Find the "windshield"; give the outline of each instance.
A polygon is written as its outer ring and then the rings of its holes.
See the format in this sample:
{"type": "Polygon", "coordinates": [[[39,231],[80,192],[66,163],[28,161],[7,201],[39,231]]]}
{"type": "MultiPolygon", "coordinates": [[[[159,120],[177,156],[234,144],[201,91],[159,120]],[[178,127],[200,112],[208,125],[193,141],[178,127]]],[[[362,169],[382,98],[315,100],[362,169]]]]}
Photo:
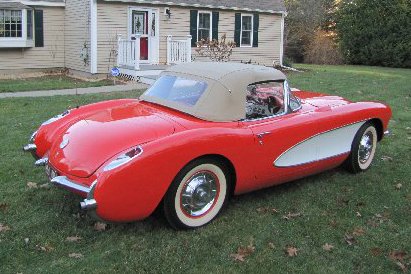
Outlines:
{"type": "Polygon", "coordinates": [[[206,89],[208,84],[205,82],[190,79],[186,79],[181,77],[168,75],[164,75],[159,78],[143,95],[164,99],[168,101],[175,102],[189,106],[194,106],[198,101],[206,89]]]}

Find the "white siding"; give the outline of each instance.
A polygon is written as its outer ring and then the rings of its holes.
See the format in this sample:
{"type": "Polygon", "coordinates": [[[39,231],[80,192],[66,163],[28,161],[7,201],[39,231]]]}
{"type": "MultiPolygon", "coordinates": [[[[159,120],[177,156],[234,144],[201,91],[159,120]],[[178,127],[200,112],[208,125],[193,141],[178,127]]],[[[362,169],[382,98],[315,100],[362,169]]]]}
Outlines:
{"type": "MultiPolygon", "coordinates": [[[[116,47],[116,36],[119,34],[126,38],[128,25],[128,7],[133,6],[138,7],[138,5],[134,5],[122,3],[103,3],[99,2],[97,14],[98,22],[98,73],[107,73],[109,68],[115,64],[116,60],[112,57],[109,63],[111,49],[116,47]]],[[[241,61],[245,62],[250,60],[254,63],[258,63],[266,65],[272,65],[274,61],[280,63],[281,23],[281,15],[273,14],[260,14],[259,31],[259,45],[255,48],[238,48],[234,49],[231,61],[241,61]]],[[[159,48],[160,64],[166,63],[167,50],[166,45],[166,35],[172,35],[177,38],[183,38],[189,35],[190,19],[190,8],[171,7],[171,19],[164,15],[164,7],[152,6],[159,9],[160,43],[159,48]]],[[[225,32],[228,40],[234,40],[235,11],[225,11],[219,10],[219,38],[225,32]]],[[[197,60],[201,59],[197,55],[193,47],[193,55],[197,60]]]]}
{"type": "Polygon", "coordinates": [[[86,65],[80,56],[85,43],[87,45],[89,57],[90,58],[90,0],[66,0],[65,15],[65,36],[64,40],[65,46],[65,67],[79,71],[90,72],[89,62],[86,65]]]}
{"type": "Polygon", "coordinates": [[[40,69],[64,67],[64,7],[36,7],[43,10],[44,42],[44,47],[22,48],[14,49],[0,48],[0,70],[25,69],[40,69]]]}

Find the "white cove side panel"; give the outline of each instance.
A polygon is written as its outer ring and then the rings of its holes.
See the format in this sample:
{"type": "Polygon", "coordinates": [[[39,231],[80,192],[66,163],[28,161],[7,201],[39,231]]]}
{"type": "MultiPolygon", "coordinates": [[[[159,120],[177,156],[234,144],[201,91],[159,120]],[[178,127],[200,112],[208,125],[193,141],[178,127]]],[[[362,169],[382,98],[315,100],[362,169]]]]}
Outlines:
{"type": "Polygon", "coordinates": [[[317,135],[298,144],[288,150],[275,160],[274,165],[278,167],[287,167],[296,166],[329,158],[349,152],[354,138],[360,127],[366,122],[360,122],[358,123],[336,129],[317,135]]]}

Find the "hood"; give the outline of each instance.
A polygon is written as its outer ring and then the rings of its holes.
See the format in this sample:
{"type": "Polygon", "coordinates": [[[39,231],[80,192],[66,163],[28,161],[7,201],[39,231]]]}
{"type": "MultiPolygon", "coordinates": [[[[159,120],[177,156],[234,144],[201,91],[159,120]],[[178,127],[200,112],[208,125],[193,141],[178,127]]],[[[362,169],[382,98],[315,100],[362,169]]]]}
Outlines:
{"type": "Polygon", "coordinates": [[[59,171],[78,177],[89,177],[102,165],[109,159],[127,149],[137,145],[143,144],[162,137],[173,134],[175,129],[171,121],[165,119],[158,113],[154,113],[143,105],[137,102],[123,106],[111,108],[96,112],[85,117],[71,125],[65,132],[56,139],[51,148],[49,155],[49,162],[59,171]]]}

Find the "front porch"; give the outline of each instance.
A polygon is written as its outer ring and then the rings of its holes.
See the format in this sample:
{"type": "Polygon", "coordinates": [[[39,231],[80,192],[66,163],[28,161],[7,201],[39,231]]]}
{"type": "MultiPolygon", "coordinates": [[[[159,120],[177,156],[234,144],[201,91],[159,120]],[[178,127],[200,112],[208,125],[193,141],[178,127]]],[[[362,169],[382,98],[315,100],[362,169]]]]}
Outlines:
{"type": "Polygon", "coordinates": [[[147,84],[152,84],[163,70],[174,64],[187,63],[192,61],[191,50],[191,35],[184,37],[174,37],[171,35],[167,35],[166,44],[167,57],[166,64],[159,64],[159,39],[155,37],[147,37],[137,34],[130,39],[125,39],[120,36],[118,37],[117,50],[117,66],[120,71],[120,75],[136,81],[140,81],[147,84]]]}

